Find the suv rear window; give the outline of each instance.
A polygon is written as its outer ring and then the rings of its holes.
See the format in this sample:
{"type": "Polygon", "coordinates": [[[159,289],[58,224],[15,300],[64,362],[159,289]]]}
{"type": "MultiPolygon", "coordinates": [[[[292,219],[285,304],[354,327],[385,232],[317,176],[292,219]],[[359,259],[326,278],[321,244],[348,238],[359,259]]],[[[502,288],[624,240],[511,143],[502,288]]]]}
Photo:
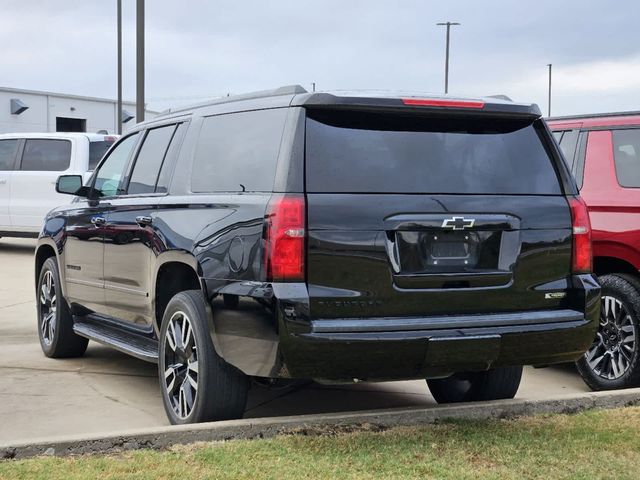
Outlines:
{"type": "Polygon", "coordinates": [[[306,179],[308,192],[365,193],[538,194],[556,195],[561,193],[559,181],[551,159],[541,140],[544,130],[538,123],[483,117],[430,117],[348,112],[308,111],[306,127],[306,179]]]}
{"type": "Polygon", "coordinates": [[[613,130],[613,137],[615,165],[618,182],[622,187],[631,188],[640,188],[640,129],[625,129],[623,130],[613,130]]]}
{"type": "Polygon", "coordinates": [[[97,165],[104,155],[114,142],[114,140],[109,141],[91,141],[89,144],[89,170],[95,170],[97,165]]]}

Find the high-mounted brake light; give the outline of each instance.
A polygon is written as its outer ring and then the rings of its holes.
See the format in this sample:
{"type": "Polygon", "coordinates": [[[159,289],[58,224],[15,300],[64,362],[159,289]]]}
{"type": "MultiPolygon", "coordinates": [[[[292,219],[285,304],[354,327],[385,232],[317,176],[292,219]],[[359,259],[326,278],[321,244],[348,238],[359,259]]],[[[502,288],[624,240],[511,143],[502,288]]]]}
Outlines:
{"type": "Polygon", "coordinates": [[[586,203],[578,196],[569,198],[569,203],[571,211],[573,235],[573,245],[572,268],[573,273],[591,273],[593,264],[592,260],[591,227],[588,209],[586,203]]]}
{"type": "Polygon", "coordinates": [[[432,99],[410,98],[403,98],[402,101],[405,105],[418,106],[445,107],[443,108],[468,108],[481,109],[485,107],[485,103],[481,101],[453,100],[445,99],[432,99]]]}
{"type": "Polygon", "coordinates": [[[264,239],[264,265],[267,281],[281,282],[304,281],[305,277],[305,242],[306,208],[304,195],[285,195],[273,196],[268,205],[265,218],[264,239]]]}

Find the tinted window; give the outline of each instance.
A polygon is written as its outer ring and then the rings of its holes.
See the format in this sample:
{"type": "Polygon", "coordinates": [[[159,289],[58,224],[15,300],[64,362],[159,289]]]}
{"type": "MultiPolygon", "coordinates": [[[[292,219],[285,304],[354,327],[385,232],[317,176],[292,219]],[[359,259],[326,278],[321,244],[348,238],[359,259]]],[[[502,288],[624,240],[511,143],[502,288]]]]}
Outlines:
{"type": "Polygon", "coordinates": [[[91,141],[89,145],[89,170],[94,170],[101,159],[114,142],[113,140],[111,141],[91,141]]]}
{"type": "Polygon", "coordinates": [[[7,140],[0,140],[0,170],[12,170],[14,163],[19,143],[18,139],[9,139],[7,140]]]}
{"type": "Polygon", "coordinates": [[[616,171],[618,182],[622,187],[635,188],[640,188],[640,129],[631,129],[627,130],[614,130],[613,134],[614,154],[616,171]]]}
{"type": "Polygon", "coordinates": [[[154,193],[161,166],[164,160],[167,150],[175,129],[175,125],[171,125],[164,127],[149,130],[139,151],[131,177],[128,188],[128,194],[135,194],[154,193]]]}
{"type": "Polygon", "coordinates": [[[192,174],[192,192],[201,192],[272,191],[277,160],[287,109],[272,109],[215,116],[204,119],[195,156],[192,174]]]}
{"type": "Polygon", "coordinates": [[[522,121],[486,118],[437,118],[345,112],[314,112],[308,114],[306,133],[306,174],[307,190],[311,192],[378,193],[560,194],[561,190],[552,162],[540,139],[544,129],[522,121]]]}
{"type": "Polygon", "coordinates": [[[113,196],[121,194],[121,182],[124,175],[124,170],[130,155],[140,133],[136,133],[120,141],[109,154],[98,170],[94,184],[94,188],[99,192],[99,196],[113,196]]]}
{"type": "Polygon", "coordinates": [[[26,171],[64,171],[69,167],[71,154],[71,142],[67,140],[41,139],[27,139],[22,157],[21,170],[26,171]]]}

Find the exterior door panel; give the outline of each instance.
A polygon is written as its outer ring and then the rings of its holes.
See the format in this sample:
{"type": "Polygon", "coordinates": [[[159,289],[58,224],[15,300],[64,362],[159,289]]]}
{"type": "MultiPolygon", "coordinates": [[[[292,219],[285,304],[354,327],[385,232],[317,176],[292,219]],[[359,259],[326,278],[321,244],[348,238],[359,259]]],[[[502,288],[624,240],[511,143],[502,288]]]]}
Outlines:
{"type": "Polygon", "coordinates": [[[79,209],[69,211],[67,220],[65,254],[65,263],[64,267],[68,299],[78,314],[91,312],[106,314],[104,287],[104,249],[105,227],[95,220],[105,217],[108,206],[103,204],[92,207],[86,201],[79,203],[79,209]]]}

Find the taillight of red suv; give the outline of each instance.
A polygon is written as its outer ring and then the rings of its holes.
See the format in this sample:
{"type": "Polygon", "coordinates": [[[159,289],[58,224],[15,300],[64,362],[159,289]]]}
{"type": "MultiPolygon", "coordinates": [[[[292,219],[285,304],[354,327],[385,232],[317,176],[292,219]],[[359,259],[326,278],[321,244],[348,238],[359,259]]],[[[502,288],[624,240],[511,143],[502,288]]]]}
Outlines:
{"type": "Polygon", "coordinates": [[[306,207],[304,195],[286,194],[284,195],[274,195],[268,204],[265,222],[264,235],[264,265],[267,281],[284,282],[305,281],[305,247],[306,207]]]}
{"type": "Polygon", "coordinates": [[[587,205],[579,196],[569,198],[572,220],[573,240],[572,273],[591,273],[593,268],[591,237],[591,227],[587,205]]]}

